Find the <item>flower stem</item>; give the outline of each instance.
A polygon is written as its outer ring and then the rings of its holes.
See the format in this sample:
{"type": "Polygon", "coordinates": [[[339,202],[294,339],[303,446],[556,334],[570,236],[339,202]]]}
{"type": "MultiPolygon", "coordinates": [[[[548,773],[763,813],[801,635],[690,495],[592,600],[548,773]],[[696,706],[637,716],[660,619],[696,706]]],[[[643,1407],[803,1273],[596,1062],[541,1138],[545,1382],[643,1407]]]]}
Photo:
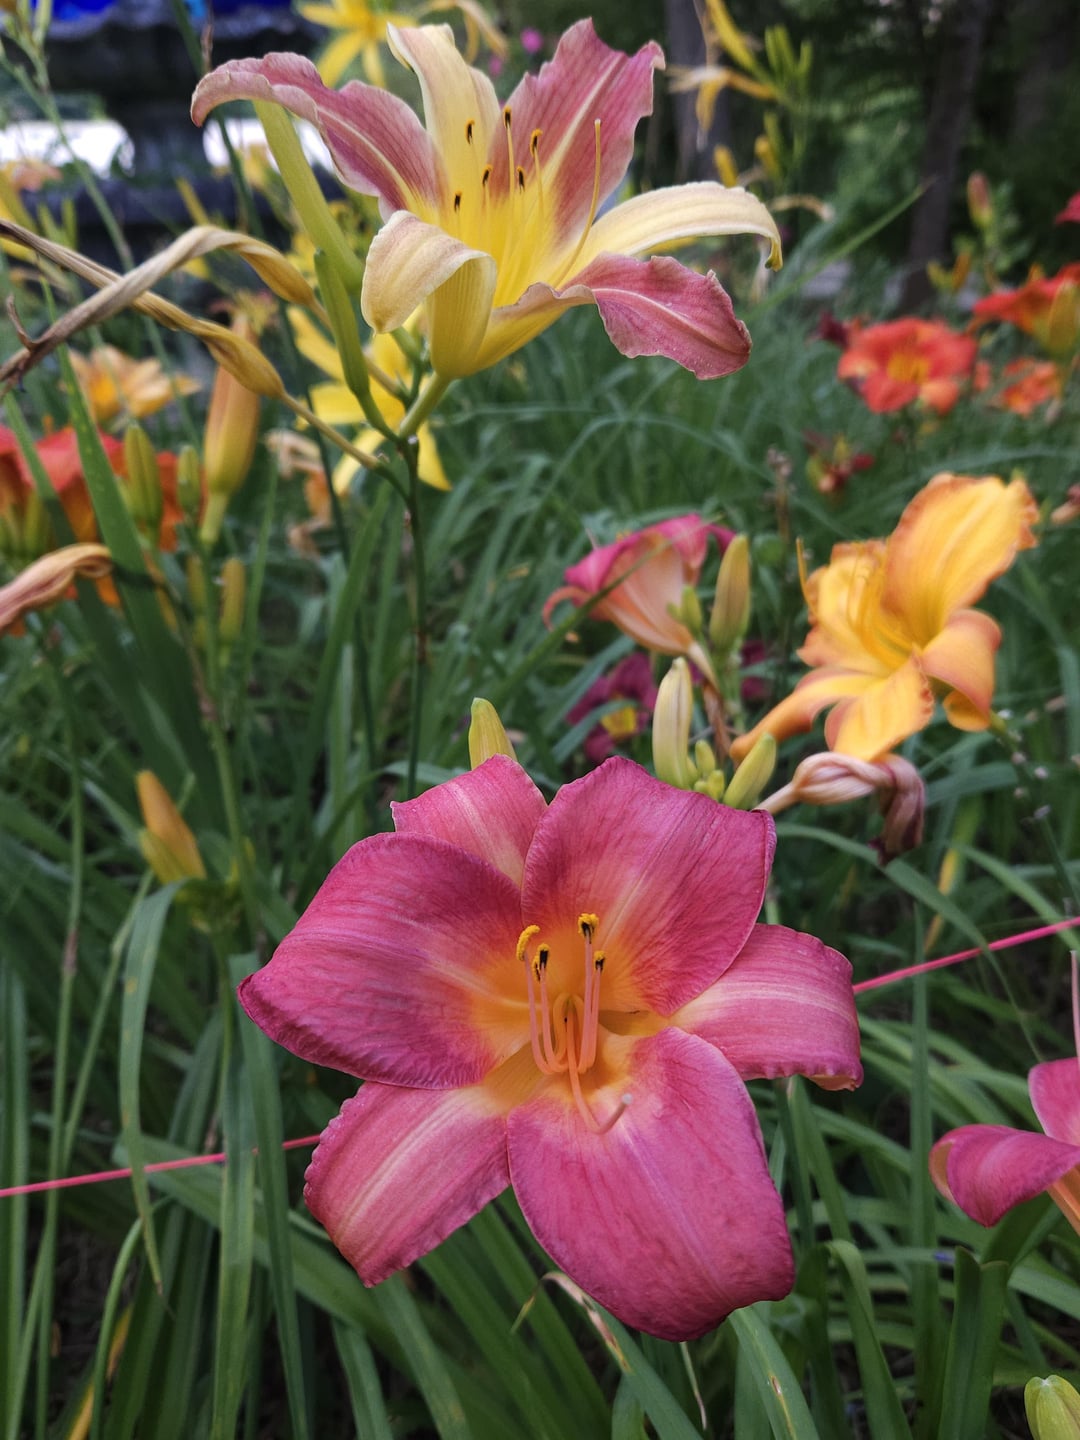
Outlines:
{"type": "Polygon", "coordinates": [[[397,432],[398,441],[403,441],[414,435],[419,428],[429,417],[453,382],[451,378],[434,373],[403,418],[397,432]]]}

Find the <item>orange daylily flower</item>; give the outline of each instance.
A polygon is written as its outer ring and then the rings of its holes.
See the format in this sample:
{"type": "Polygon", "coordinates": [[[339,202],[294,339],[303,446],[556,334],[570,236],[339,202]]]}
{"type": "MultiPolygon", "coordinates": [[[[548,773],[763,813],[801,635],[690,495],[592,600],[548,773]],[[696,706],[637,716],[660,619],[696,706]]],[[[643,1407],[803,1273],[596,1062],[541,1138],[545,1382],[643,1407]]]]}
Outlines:
{"type": "Polygon", "coordinates": [[[1023,479],[977,478],[944,473],[935,477],[909,504],[889,539],[835,545],[829,563],[803,580],[813,628],[798,655],[813,669],[786,698],[732,746],[733,759],[741,759],[764,731],[778,740],[810,728],[817,713],[832,706],[824,731],[830,749],[865,760],[876,760],[931,721],[936,693],[943,695],[947,719],[961,730],[980,730],[988,727],[994,683],[994,658],[1002,633],[992,617],[968,607],[1010,566],[1017,551],[1037,544],[1031,530],[1038,506],[1023,479]]]}
{"type": "Polygon", "coordinates": [[[977,323],[996,320],[1011,324],[1033,337],[1048,354],[1057,357],[1070,356],[1080,341],[1080,261],[1064,266],[1055,276],[1046,278],[1037,267],[1031,271],[1028,281],[1018,288],[998,292],[976,302],[972,310],[977,323]]]}
{"type": "Polygon", "coordinates": [[[916,401],[942,415],[951,410],[959,399],[963,382],[971,376],[978,346],[972,337],[955,333],[942,322],[905,318],[858,329],[840,359],[837,374],[840,379],[852,381],[870,409],[879,413],[897,410],[916,401]]]}
{"type": "Polygon", "coordinates": [[[1008,382],[992,400],[994,406],[1024,416],[1029,416],[1041,405],[1061,401],[1063,387],[1061,371],[1053,361],[1038,361],[1029,356],[1007,363],[1002,372],[1002,379],[1008,382]]]}
{"type": "Polygon", "coordinates": [[[71,352],[72,366],[96,422],[103,425],[122,413],[136,419],[154,413],[170,403],[179,395],[193,394],[201,387],[198,381],[182,373],[168,374],[156,358],[136,360],[110,344],[94,348],[87,357],[71,352]]]}

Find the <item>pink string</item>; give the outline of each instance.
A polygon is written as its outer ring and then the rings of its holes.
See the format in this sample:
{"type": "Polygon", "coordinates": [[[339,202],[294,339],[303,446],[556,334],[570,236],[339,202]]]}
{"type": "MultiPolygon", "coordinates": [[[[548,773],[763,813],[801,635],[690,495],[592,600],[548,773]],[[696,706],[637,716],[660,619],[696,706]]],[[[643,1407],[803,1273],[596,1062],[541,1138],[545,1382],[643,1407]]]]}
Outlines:
{"type": "MultiPolygon", "coordinates": [[[[128,1178],[134,1173],[130,1167],[82,1175],[48,1180],[0,1189],[0,1198],[5,1198],[128,1178]]],[[[171,1170],[224,1162],[226,1158],[225,1152],[216,1152],[148,1164],[142,1168],[147,1173],[171,1170]]],[[[288,1150],[315,1145],[321,1137],[317,1135],[284,1141],[281,1149],[288,1150]]]]}
{"type": "Polygon", "coordinates": [[[856,994],[869,991],[916,975],[964,961],[984,953],[984,948],[993,951],[1010,948],[1024,942],[1044,937],[1072,927],[1080,927],[1080,920],[1072,918],[1044,926],[991,942],[985,947],[976,947],[944,957],[924,962],[879,976],[853,985],[856,994]]]}
{"type": "MultiPolygon", "coordinates": [[[[133,1173],[131,1167],[42,1181],[0,1189],[0,1199],[129,1178],[133,1173]]],[[[853,988],[856,993],[866,992],[929,971],[961,962],[983,953],[983,947],[976,947],[947,956],[924,962],[858,983],[853,988]]],[[[1077,919],[1068,919],[991,942],[985,948],[995,952],[1050,935],[1080,924],[1077,919]]],[[[145,1174],[225,1162],[225,1152],[216,1152],[148,1164],[143,1167],[145,1174]]],[[[284,1141],[281,1149],[288,1150],[315,1145],[321,1137],[317,1135],[284,1141]]]]}

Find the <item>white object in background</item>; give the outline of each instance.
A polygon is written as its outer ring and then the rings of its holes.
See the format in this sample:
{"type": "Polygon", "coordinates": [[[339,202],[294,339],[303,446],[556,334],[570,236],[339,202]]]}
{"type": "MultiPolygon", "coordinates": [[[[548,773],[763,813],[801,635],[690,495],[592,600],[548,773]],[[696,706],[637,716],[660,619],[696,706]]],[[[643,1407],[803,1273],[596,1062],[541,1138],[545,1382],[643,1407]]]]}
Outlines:
{"type": "Polygon", "coordinates": [[[64,123],[63,137],[54,125],[46,121],[25,121],[12,124],[0,132],[0,162],[23,159],[41,159],[57,165],[69,163],[73,156],[82,159],[100,176],[107,173],[115,156],[124,168],[131,163],[133,148],[125,131],[114,121],[87,121],[71,120],[64,123]]]}

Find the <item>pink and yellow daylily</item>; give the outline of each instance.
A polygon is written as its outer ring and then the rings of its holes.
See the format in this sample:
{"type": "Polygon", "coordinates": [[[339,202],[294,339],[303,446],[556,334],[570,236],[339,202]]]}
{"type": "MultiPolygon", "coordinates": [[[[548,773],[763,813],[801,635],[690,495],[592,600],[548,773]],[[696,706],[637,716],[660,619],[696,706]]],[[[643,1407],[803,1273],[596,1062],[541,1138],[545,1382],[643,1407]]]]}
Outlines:
{"type": "Polygon", "coordinates": [[[911,500],[890,538],[835,545],[829,562],[803,581],[812,627],[798,656],[813,669],[784,700],[732,746],[732,756],[742,759],[765,730],[778,740],[810,728],[818,712],[831,706],[824,735],[831,749],[864,760],[876,760],[932,720],[936,695],[942,695],[947,719],[957,728],[972,731],[988,728],[1001,629],[991,617],[970,607],[1011,564],[1018,551],[1033,546],[1037,506],[1024,480],[939,474],[911,500]]]}
{"type": "Polygon", "coordinates": [[[629,168],[637,122],[651,111],[653,70],[663,65],[662,51],[651,43],[631,57],[606,47],[585,19],[566,32],[552,61],[522,81],[502,106],[489,79],[461,58],[446,25],[387,30],[392,50],[419,79],[427,128],[399,98],[358,81],[330,91],[310,61],[282,54],[228,63],[199,82],[191,112],[198,123],[219,103],[239,99],[277,103],[319,129],[345,185],[378,199],[384,223],[370,245],[361,293],[361,311],[375,332],[395,330],[424,304],[433,369],[446,379],[462,377],[494,364],[535,337],[569,307],[596,303],[612,342],[626,355],[665,354],[704,379],[729,374],[747,361],[751,341],[714,274],[696,274],[669,256],[637,257],[702,236],[754,233],[768,239],[778,262],[779,232],[764,205],[748,192],[711,183],[686,184],[637,196],[599,214],[629,168]]]}
{"type": "Polygon", "coordinates": [[[240,999],[249,1016],[279,1043],[313,1063],[349,1071],[366,1082],[325,1130],[308,1171],[305,1199],[365,1283],[374,1284],[428,1251],[512,1183],[528,1223],[559,1267],[624,1322],[676,1341],[703,1334],[736,1307],[786,1294],[794,1275],[783,1206],[769,1175],[759,1127],[744,1080],[802,1073],[831,1089],[859,1084],[858,1032],[848,962],[815,938],[778,926],[756,924],[775,846],[772,820],[662,785],[633,763],[616,757],[559,791],[549,806],[517,762],[497,753],[474,770],[393,808],[396,832],[360,841],[339,863],[268,965],[241,984],[240,999]]]}
{"type": "Polygon", "coordinates": [[[706,522],[694,512],[626,534],[611,544],[597,548],[564,573],[565,584],[550,595],[543,609],[546,624],[556,606],[566,599],[579,607],[612,586],[608,593],[594,603],[589,614],[595,619],[608,620],[641,645],[660,654],[688,656],[711,681],[714,673],[708,656],[678,614],[687,587],[696,587],[706,555],[709,535],[715,535],[722,552],[732,537],[732,531],[706,522]]]}
{"type": "Polygon", "coordinates": [[[961,1127],[946,1134],[930,1151],[930,1174],[939,1191],[983,1226],[994,1226],[1009,1209],[1046,1191],[1073,1227],[1080,1234],[1080,1059],[1074,1057],[1036,1065],[1028,1074],[1030,1098],[1044,1135],[1000,1125],[978,1124],[961,1127]]]}

